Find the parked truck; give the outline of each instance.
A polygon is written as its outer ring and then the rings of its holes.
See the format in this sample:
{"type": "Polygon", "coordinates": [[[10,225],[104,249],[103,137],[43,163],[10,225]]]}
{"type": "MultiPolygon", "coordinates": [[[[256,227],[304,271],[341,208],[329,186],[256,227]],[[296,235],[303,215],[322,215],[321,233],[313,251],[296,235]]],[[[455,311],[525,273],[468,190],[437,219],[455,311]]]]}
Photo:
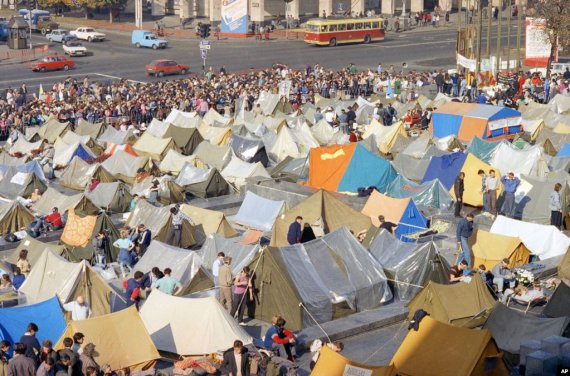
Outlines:
{"type": "Polygon", "coordinates": [[[59,24],[51,20],[51,16],[49,11],[35,9],[31,11],[31,17],[29,9],[20,9],[18,13],[21,17],[22,15],[26,21],[26,22],[30,23],[30,16],[31,18],[31,30],[37,32],[41,32],[42,35],[45,35],[51,31],[59,28],[59,24]]]}

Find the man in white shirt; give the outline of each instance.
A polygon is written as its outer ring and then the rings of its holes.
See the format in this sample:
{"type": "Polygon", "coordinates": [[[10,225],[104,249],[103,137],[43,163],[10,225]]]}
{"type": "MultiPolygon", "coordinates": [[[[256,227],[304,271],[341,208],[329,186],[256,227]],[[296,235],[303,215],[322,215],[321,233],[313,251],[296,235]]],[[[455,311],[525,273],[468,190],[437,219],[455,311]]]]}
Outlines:
{"type": "Polygon", "coordinates": [[[218,279],[219,271],[220,267],[224,264],[224,260],[225,256],[224,252],[219,252],[217,256],[217,258],[214,262],[212,268],[212,273],[214,277],[214,282],[217,287],[218,284],[218,279]]]}
{"type": "Polygon", "coordinates": [[[489,211],[492,215],[497,215],[496,201],[497,203],[497,192],[499,185],[499,180],[496,176],[495,170],[491,169],[488,176],[486,176],[485,185],[486,192],[487,196],[487,203],[489,211]]]}
{"type": "Polygon", "coordinates": [[[85,302],[83,296],[78,296],[76,300],[63,305],[64,311],[71,312],[72,320],[76,321],[77,320],[84,320],[92,316],[92,311],[89,306],[87,302],[85,302]]]}

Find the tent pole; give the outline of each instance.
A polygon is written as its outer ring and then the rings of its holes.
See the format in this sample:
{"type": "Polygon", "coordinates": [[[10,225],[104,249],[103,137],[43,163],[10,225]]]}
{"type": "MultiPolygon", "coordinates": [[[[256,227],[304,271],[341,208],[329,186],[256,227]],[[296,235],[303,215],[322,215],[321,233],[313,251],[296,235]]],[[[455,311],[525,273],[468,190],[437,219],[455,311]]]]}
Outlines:
{"type": "Polygon", "coordinates": [[[332,342],[331,338],[329,336],[319,323],[304,305],[302,302],[299,302],[299,307],[302,307],[308,314],[311,318],[316,324],[320,330],[324,333],[327,338],[329,342],[332,342]]]}
{"type": "MultiPolygon", "coordinates": [[[[247,293],[250,288],[249,283],[237,307],[233,317],[234,319],[238,316],[240,308],[244,301],[247,293]]],[[[263,253],[266,248],[267,247],[263,247],[260,252],[258,259],[251,275],[254,275],[258,267],[261,260],[262,253],[263,253]]],[[[250,279],[251,281],[251,276],[250,279]]]]}

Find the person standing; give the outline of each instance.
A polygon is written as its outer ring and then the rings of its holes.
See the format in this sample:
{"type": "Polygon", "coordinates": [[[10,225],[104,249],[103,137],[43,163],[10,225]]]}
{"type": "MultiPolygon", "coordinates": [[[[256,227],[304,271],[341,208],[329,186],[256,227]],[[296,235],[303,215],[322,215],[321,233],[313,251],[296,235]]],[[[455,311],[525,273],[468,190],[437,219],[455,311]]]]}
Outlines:
{"type": "Polygon", "coordinates": [[[20,343],[14,343],[14,357],[9,360],[8,367],[8,376],[36,376],[36,366],[34,361],[25,355],[27,350],[26,344],[20,343]]]}
{"type": "Polygon", "coordinates": [[[92,243],[94,249],[94,253],[96,262],[95,265],[100,267],[105,270],[107,266],[106,254],[109,243],[109,240],[104,229],[103,229],[93,238],[92,243]]]}
{"type": "Polygon", "coordinates": [[[228,312],[232,312],[232,293],[231,289],[232,283],[232,273],[230,268],[231,262],[231,257],[224,257],[224,263],[219,269],[218,282],[220,294],[219,300],[221,304],[225,307],[228,312]]]}
{"type": "Polygon", "coordinates": [[[92,311],[87,302],[85,302],[83,296],[78,296],[76,300],[63,305],[63,309],[68,312],[71,312],[71,317],[73,321],[82,320],[88,319],[92,315],[92,311]]]}
{"type": "Polygon", "coordinates": [[[24,249],[22,249],[19,254],[19,257],[17,262],[16,265],[20,270],[21,273],[27,278],[29,275],[31,268],[30,262],[27,260],[28,250],[24,249]]]}
{"type": "Polygon", "coordinates": [[[36,368],[39,364],[39,356],[41,349],[40,343],[36,337],[36,334],[39,330],[38,326],[34,323],[29,323],[26,333],[20,338],[20,343],[25,346],[25,356],[32,359],[36,368]]]}
{"type": "Polygon", "coordinates": [[[562,204],[560,192],[562,187],[561,183],[556,183],[553,190],[550,195],[549,204],[549,208],[551,211],[550,224],[554,226],[558,229],[562,229],[562,204]]]}
{"type": "Polygon", "coordinates": [[[252,294],[250,287],[250,270],[247,266],[235,277],[234,284],[234,288],[233,303],[232,307],[231,316],[234,317],[237,315],[238,323],[243,324],[243,316],[245,309],[247,299],[246,294],[250,291],[251,296],[252,294]]]}
{"type": "Polygon", "coordinates": [[[11,358],[10,353],[9,355],[10,346],[10,342],[5,340],[1,340],[3,341],[0,341],[0,376],[8,376],[8,365],[11,358]]]}
{"type": "Polygon", "coordinates": [[[472,267],[471,252],[468,241],[473,232],[473,214],[469,213],[465,218],[461,219],[457,227],[456,233],[458,248],[459,246],[461,250],[458,261],[466,260],[469,269],[472,267]]]}
{"type": "Polygon", "coordinates": [[[489,212],[488,198],[487,193],[487,183],[486,185],[487,180],[487,176],[484,171],[484,170],[480,169],[479,171],[478,169],[478,174],[481,178],[482,179],[481,188],[483,203],[483,211],[485,212],[489,212]]]}
{"type": "Polygon", "coordinates": [[[290,224],[287,236],[287,240],[290,245],[296,244],[301,242],[302,232],[302,228],[301,224],[303,220],[302,216],[297,216],[294,222],[290,224]]]}
{"type": "Polygon", "coordinates": [[[138,249],[138,254],[139,258],[143,256],[144,256],[145,253],[152,240],[152,235],[151,230],[144,225],[145,224],[140,224],[138,228],[140,233],[140,235],[137,241],[138,249]]]}
{"type": "Polygon", "coordinates": [[[515,209],[515,193],[517,188],[520,183],[520,179],[514,176],[514,172],[510,172],[501,178],[501,182],[502,182],[505,188],[504,195],[503,194],[504,199],[502,211],[506,217],[512,218],[514,217],[515,209]]]}
{"type": "Polygon", "coordinates": [[[183,287],[179,281],[171,276],[172,270],[169,268],[164,268],[164,276],[153,283],[152,287],[166,294],[171,295],[179,295],[182,291],[183,287]]]}
{"type": "Polygon", "coordinates": [[[248,352],[247,348],[243,346],[243,342],[239,340],[235,340],[232,348],[226,351],[223,356],[223,361],[221,365],[222,373],[225,374],[235,376],[250,376],[250,370],[248,358],[248,352]]]}
{"type": "Polygon", "coordinates": [[[224,252],[219,252],[217,255],[216,261],[215,259],[212,266],[212,272],[214,279],[214,283],[217,287],[218,286],[218,282],[219,270],[222,265],[223,267],[225,255],[224,252]]]}
{"type": "Polygon", "coordinates": [[[125,230],[121,230],[120,235],[120,239],[117,239],[113,244],[113,246],[119,248],[118,261],[121,271],[123,278],[126,276],[127,272],[130,272],[134,263],[134,259],[133,250],[135,245],[128,237],[128,232],[125,230]]]}
{"type": "Polygon", "coordinates": [[[461,171],[455,180],[453,187],[456,199],[455,207],[455,211],[454,213],[456,218],[459,218],[461,215],[461,211],[463,203],[464,185],[464,183],[465,173],[461,171]]]}
{"type": "Polygon", "coordinates": [[[172,224],[168,234],[166,243],[174,246],[181,247],[182,233],[182,225],[184,220],[188,221],[193,226],[193,222],[190,217],[189,217],[176,207],[172,207],[170,210],[172,220],[172,224]]]}
{"type": "Polygon", "coordinates": [[[491,169],[486,179],[486,189],[487,203],[489,211],[492,215],[497,215],[497,209],[496,205],[497,199],[497,192],[499,185],[499,181],[496,175],[495,170],[491,169]]]}
{"type": "Polygon", "coordinates": [[[133,278],[131,278],[124,282],[125,294],[125,298],[127,302],[127,306],[136,305],[138,311],[138,305],[140,301],[140,294],[141,282],[144,275],[142,271],[136,271],[133,278]]]}

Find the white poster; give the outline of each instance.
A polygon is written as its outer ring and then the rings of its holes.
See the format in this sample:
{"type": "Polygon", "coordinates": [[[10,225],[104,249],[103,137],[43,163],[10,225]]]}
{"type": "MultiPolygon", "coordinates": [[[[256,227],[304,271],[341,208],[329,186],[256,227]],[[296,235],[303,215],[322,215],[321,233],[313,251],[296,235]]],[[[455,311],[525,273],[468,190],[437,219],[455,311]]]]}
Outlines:
{"type": "Polygon", "coordinates": [[[363,368],[350,365],[346,365],[343,373],[342,376],[372,376],[372,370],[370,370],[363,368]]]}
{"type": "Polygon", "coordinates": [[[551,44],[546,33],[546,22],[544,19],[527,17],[525,23],[526,30],[525,31],[525,59],[524,64],[528,66],[539,67],[546,67],[551,51],[551,44]]]}
{"type": "Polygon", "coordinates": [[[248,30],[248,0],[221,0],[221,16],[222,20],[221,25],[221,29],[222,33],[246,34],[248,30]]]}
{"type": "Polygon", "coordinates": [[[279,85],[279,95],[281,96],[288,97],[292,86],[292,82],[288,80],[284,81],[281,81],[279,85]]]}
{"type": "Polygon", "coordinates": [[[462,55],[458,54],[457,55],[457,64],[473,72],[476,70],[476,60],[474,59],[469,59],[462,55]]]}

